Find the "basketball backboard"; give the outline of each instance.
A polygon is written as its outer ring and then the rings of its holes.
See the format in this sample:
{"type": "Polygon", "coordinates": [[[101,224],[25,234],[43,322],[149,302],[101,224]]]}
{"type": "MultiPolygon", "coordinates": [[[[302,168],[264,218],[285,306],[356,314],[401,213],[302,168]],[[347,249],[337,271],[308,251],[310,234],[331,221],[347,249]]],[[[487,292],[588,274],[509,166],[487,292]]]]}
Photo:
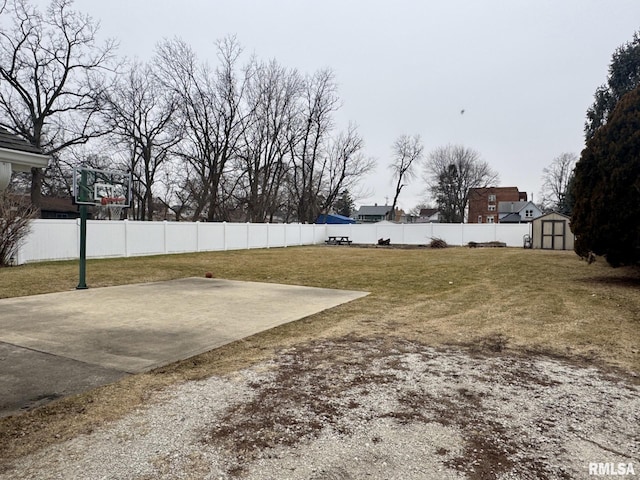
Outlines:
{"type": "Polygon", "coordinates": [[[76,204],[102,206],[110,204],[116,204],[122,207],[129,207],[131,196],[131,177],[130,173],[117,171],[111,171],[95,169],[84,167],[77,167],[74,169],[73,184],[73,190],[74,200],[76,204]]]}

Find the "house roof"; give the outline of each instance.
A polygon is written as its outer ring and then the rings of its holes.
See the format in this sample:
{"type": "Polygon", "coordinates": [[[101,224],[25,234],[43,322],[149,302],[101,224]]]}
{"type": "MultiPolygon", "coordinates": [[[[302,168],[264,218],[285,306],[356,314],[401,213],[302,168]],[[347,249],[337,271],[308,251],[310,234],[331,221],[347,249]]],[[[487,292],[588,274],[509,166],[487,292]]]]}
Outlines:
{"type": "MultiPolygon", "coordinates": [[[[45,210],[55,212],[78,212],[78,205],[74,204],[72,197],[65,197],[43,196],[41,199],[41,210],[45,210]]],[[[12,197],[17,201],[28,203],[31,197],[27,194],[13,194],[12,197]]]]}
{"type": "Polygon", "coordinates": [[[509,213],[499,219],[500,224],[501,223],[520,223],[522,219],[519,213],[509,213]]]}
{"type": "Polygon", "coordinates": [[[383,216],[387,215],[387,213],[391,211],[392,207],[387,205],[381,206],[373,205],[375,206],[361,206],[357,213],[360,216],[383,216]]]}
{"type": "Polygon", "coordinates": [[[440,211],[436,208],[424,208],[420,210],[419,215],[421,217],[430,217],[438,213],[440,211]]]}
{"type": "Polygon", "coordinates": [[[18,136],[1,127],[0,128],[0,148],[25,152],[31,153],[42,154],[42,150],[30,144],[29,142],[18,136]]]}
{"type": "Polygon", "coordinates": [[[492,194],[502,196],[507,194],[512,195],[517,195],[520,201],[527,201],[527,193],[519,191],[518,187],[478,187],[476,188],[470,188],[469,191],[470,197],[476,195],[482,197],[492,194]]]}
{"type": "Polygon", "coordinates": [[[498,213],[518,213],[525,209],[529,204],[534,205],[531,201],[520,201],[516,202],[498,202],[498,213]]]}
{"type": "Polygon", "coordinates": [[[518,187],[475,187],[468,190],[481,195],[484,194],[496,194],[509,192],[510,193],[519,193],[518,187]]]}
{"type": "Polygon", "coordinates": [[[45,210],[57,212],[78,212],[78,206],[73,203],[73,199],[70,197],[42,197],[41,202],[41,210],[45,210]]]}

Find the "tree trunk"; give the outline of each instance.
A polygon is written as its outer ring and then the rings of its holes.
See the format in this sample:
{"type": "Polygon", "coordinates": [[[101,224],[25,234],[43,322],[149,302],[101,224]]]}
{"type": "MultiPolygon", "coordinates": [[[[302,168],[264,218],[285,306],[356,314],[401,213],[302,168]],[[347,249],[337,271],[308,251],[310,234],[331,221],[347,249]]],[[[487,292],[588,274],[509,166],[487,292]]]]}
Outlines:
{"type": "Polygon", "coordinates": [[[32,205],[39,211],[40,211],[42,204],[42,189],[44,174],[43,170],[39,168],[31,168],[32,178],[30,196],[32,205]]]}

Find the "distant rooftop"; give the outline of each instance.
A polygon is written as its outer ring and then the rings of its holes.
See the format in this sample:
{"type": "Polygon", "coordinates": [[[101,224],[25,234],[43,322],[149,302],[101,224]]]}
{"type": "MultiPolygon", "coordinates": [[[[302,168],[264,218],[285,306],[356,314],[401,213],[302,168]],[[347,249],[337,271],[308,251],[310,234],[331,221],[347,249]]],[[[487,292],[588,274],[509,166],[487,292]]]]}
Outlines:
{"type": "Polygon", "coordinates": [[[517,213],[521,211],[524,207],[531,202],[525,201],[519,201],[517,202],[498,202],[498,209],[499,213],[517,213]]]}
{"type": "Polygon", "coordinates": [[[357,213],[360,216],[365,215],[369,216],[380,215],[385,215],[391,211],[392,207],[387,205],[382,206],[375,205],[371,206],[361,206],[357,213]]]}
{"type": "Polygon", "coordinates": [[[420,208],[419,216],[424,217],[430,217],[434,215],[439,212],[439,209],[435,208],[422,208],[421,210],[420,208]]]}

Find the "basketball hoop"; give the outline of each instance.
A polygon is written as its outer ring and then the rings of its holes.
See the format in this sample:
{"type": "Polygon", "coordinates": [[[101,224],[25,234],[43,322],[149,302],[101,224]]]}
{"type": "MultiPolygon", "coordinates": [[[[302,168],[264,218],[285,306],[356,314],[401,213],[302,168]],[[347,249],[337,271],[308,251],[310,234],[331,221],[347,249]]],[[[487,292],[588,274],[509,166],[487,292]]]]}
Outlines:
{"type": "Polygon", "coordinates": [[[99,208],[101,212],[101,217],[110,220],[120,220],[121,218],[122,211],[126,206],[126,197],[109,197],[105,196],[100,199],[100,204],[99,208]]]}

